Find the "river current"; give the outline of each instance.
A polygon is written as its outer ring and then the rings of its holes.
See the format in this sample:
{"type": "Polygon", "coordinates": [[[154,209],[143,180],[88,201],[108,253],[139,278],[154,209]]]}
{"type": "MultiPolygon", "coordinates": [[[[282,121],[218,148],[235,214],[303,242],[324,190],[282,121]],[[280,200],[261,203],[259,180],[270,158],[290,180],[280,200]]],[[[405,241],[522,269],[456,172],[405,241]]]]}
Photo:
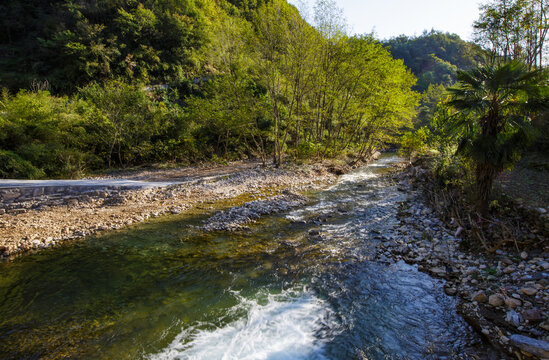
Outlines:
{"type": "Polygon", "coordinates": [[[313,193],[309,205],[291,212],[263,218],[248,231],[232,233],[203,233],[199,226],[212,214],[210,209],[179,216],[161,218],[148,223],[31,254],[0,264],[0,359],[244,359],[248,360],[323,359],[467,359],[467,349],[481,341],[456,313],[454,299],[443,294],[443,283],[404,263],[380,263],[373,260],[375,247],[380,238],[394,236],[398,203],[406,197],[384,173],[396,157],[385,157],[377,162],[341,177],[337,184],[325,190],[313,193]]]}

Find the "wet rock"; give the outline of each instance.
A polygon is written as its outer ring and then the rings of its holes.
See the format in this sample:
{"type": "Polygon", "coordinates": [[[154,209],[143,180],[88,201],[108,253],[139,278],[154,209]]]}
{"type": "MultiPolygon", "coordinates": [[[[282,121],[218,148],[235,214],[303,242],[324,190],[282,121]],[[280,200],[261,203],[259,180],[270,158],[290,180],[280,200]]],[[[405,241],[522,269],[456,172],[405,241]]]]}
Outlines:
{"type": "Polygon", "coordinates": [[[327,168],[328,172],[329,172],[335,175],[337,175],[339,176],[344,174],[349,171],[349,169],[341,165],[331,165],[327,168]]]}
{"type": "Polygon", "coordinates": [[[515,272],[516,270],[517,269],[513,266],[512,265],[508,266],[503,269],[503,273],[505,274],[509,274],[515,272]]]}
{"type": "Polygon", "coordinates": [[[319,230],[315,229],[311,229],[308,231],[308,235],[313,236],[318,236],[320,234],[319,230]]]}
{"type": "Polygon", "coordinates": [[[483,303],[487,302],[488,299],[484,291],[481,290],[476,292],[471,296],[472,301],[475,301],[479,303],[483,303]]]}
{"type": "Polygon", "coordinates": [[[457,289],[454,287],[445,287],[444,290],[446,294],[450,296],[454,296],[457,292],[457,289]]]}
{"type": "Polygon", "coordinates": [[[437,276],[442,277],[446,276],[447,272],[446,273],[446,269],[438,267],[436,267],[431,269],[431,272],[437,276]]]}
{"type": "Polygon", "coordinates": [[[522,350],[535,356],[542,358],[549,358],[549,343],[545,341],[535,339],[521,335],[510,335],[510,341],[513,345],[522,350]]]}
{"type": "Polygon", "coordinates": [[[466,268],[465,275],[470,276],[476,274],[478,274],[478,269],[474,267],[471,267],[467,269],[466,268]]]}
{"type": "Polygon", "coordinates": [[[202,229],[205,231],[237,231],[249,228],[245,225],[254,222],[262,216],[287,211],[295,207],[304,205],[307,201],[306,197],[286,191],[283,195],[279,195],[265,200],[258,200],[246,203],[242,206],[234,207],[226,211],[219,212],[208,219],[202,229]]]}
{"type": "Polygon", "coordinates": [[[496,307],[503,306],[505,302],[505,301],[504,297],[500,294],[492,294],[494,295],[490,295],[488,301],[490,305],[496,307]]]}

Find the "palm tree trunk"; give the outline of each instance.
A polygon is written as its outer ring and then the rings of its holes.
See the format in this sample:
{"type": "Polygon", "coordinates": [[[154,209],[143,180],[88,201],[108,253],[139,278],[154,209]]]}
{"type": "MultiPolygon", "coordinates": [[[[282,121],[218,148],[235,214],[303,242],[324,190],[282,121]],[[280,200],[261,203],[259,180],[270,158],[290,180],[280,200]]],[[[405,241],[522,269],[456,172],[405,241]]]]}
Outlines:
{"type": "Polygon", "coordinates": [[[486,163],[479,163],[476,168],[477,198],[477,209],[483,218],[485,218],[488,216],[489,204],[491,198],[492,192],[492,188],[493,182],[497,174],[497,172],[493,165],[486,163]]]}

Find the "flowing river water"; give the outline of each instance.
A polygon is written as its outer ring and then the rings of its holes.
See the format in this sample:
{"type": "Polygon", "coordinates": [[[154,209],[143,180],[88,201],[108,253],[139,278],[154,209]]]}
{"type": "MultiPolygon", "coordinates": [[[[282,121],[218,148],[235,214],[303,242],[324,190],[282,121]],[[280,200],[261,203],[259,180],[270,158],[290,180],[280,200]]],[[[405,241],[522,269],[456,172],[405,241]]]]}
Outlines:
{"type": "Polygon", "coordinates": [[[375,163],[344,176],[331,188],[311,194],[310,205],[290,212],[263,218],[248,231],[233,233],[204,233],[198,227],[212,214],[210,209],[159,220],[31,254],[0,264],[0,359],[236,359],[467,359],[466,349],[480,341],[456,313],[455,300],[445,295],[441,282],[404,263],[382,264],[372,260],[379,236],[392,236],[398,204],[405,197],[384,173],[395,157],[386,157],[375,163]]]}

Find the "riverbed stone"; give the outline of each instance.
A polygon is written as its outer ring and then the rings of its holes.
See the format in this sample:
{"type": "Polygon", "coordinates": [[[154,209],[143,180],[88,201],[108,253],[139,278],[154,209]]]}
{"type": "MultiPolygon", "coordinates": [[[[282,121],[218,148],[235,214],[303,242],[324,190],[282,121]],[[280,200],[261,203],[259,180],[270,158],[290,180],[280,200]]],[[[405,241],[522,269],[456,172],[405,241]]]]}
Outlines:
{"type": "Polygon", "coordinates": [[[454,296],[457,292],[457,289],[454,287],[445,287],[444,290],[446,294],[450,296],[454,296]]]}
{"type": "Polygon", "coordinates": [[[530,296],[536,295],[535,294],[539,291],[535,288],[531,287],[528,287],[520,289],[520,292],[525,295],[530,296]]]}
{"type": "Polygon", "coordinates": [[[520,314],[513,310],[509,310],[506,314],[505,320],[509,323],[515,326],[515,327],[519,327],[520,325],[524,320],[522,316],[520,314]]]}
{"type": "Polygon", "coordinates": [[[472,301],[475,301],[479,303],[485,303],[488,301],[488,297],[486,295],[484,291],[480,290],[476,292],[471,296],[472,301]]]}
{"type": "Polygon", "coordinates": [[[530,322],[538,322],[542,320],[542,315],[539,309],[535,308],[531,309],[523,310],[522,315],[524,319],[530,322]]]}
{"type": "Polygon", "coordinates": [[[503,306],[505,302],[503,295],[499,294],[492,294],[494,295],[490,295],[488,301],[490,305],[496,307],[503,306]]]}
{"type": "Polygon", "coordinates": [[[511,298],[513,297],[509,297],[505,299],[505,305],[509,308],[514,309],[522,305],[522,303],[519,299],[511,298]]]}
{"type": "Polygon", "coordinates": [[[549,358],[549,343],[545,341],[541,340],[535,339],[521,335],[514,334],[510,336],[510,340],[513,345],[526,352],[538,357],[543,358],[549,358]]]}

